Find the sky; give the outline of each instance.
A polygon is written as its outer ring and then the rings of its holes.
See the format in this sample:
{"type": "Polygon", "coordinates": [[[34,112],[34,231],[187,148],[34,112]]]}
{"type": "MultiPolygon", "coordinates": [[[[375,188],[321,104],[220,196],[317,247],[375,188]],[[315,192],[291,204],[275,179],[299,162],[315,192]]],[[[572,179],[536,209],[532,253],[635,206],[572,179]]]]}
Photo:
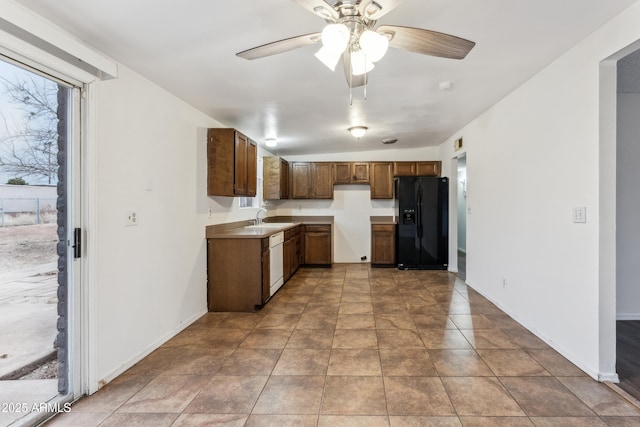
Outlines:
{"type": "MultiPolygon", "coordinates": [[[[0,84],[0,111],[9,124],[19,121],[22,113],[16,105],[10,102],[4,93],[2,84],[0,84]]],[[[0,76],[12,80],[16,77],[27,76],[31,75],[43,79],[45,78],[13,65],[0,59],[0,76]]],[[[0,166],[0,184],[6,184],[8,179],[16,177],[16,173],[9,173],[3,170],[2,166],[0,166]]],[[[24,178],[28,183],[33,185],[40,184],[48,184],[47,178],[40,178],[29,176],[24,178]]],[[[4,125],[0,121],[0,137],[4,136],[6,132],[4,125]]]]}

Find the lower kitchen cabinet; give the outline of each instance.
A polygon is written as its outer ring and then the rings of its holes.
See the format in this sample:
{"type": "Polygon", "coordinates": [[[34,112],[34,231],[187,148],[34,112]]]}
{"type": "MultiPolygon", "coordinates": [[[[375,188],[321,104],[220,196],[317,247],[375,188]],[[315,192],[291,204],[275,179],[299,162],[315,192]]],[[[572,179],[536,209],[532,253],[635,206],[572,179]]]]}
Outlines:
{"type": "Polygon", "coordinates": [[[332,225],[306,225],[304,235],[304,265],[323,266],[331,266],[333,258],[332,249],[332,225]]]}
{"type": "Polygon", "coordinates": [[[395,224],[371,224],[371,262],[372,266],[393,266],[396,264],[395,235],[395,224]]]}
{"type": "Polygon", "coordinates": [[[296,272],[299,267],[300,263],[300,226],[285,231],[283,249],[283,273],[285,282],[296,272]]]}
{"type": "Polygon", "coordinates": [[[270,257],[269,238],[264,238],[266,239],[261,239],[262,255],[261,261],[262,275],[262,305],[270,298],[271,289],[270,278],[270,257]]]}
{"type": "Polygon", "coordinates": [[[266,302],[270,295],[269,246],[269,238],[246,239],[222,238],[220,239],[208,239],[208,311],[251,312],[266,302]]]}

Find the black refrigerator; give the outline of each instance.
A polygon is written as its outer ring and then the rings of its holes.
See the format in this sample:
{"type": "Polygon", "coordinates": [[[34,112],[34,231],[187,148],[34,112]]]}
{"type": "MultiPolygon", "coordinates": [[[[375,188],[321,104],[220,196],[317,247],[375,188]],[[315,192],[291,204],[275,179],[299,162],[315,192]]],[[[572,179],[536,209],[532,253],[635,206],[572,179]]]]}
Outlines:
{"type": "Polygon", "coordinates": [[[394,182],[395,186],[395,212],[397,223],[396,250],[399,269],[447,270],[448,264],[448,177],[397,177],[394,182]]]}

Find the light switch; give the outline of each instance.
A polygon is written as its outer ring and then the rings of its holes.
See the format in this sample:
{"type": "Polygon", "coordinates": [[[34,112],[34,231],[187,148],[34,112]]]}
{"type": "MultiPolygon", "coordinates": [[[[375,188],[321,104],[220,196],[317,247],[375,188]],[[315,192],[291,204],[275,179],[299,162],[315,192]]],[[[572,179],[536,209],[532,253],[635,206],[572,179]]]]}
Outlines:
{"type": "Polygon", "coordinates": [[[574,207],[573,209],[572,220],[573,218],[573,223],[586,223],[586,207],[574,207]]]}

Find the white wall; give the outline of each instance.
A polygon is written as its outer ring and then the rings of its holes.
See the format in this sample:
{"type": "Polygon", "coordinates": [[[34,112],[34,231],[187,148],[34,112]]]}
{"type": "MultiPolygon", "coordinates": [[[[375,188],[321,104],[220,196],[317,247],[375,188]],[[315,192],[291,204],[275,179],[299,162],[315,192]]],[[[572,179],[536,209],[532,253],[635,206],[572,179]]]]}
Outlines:
{"type": "Polygon", "coordinates": [[[457,180],[458,184],[457,195],[457,247],[458,251],[466,252],[466,218],[467,214],[466,205],[466,183],[467,179],[466,168],[466,156],[458,157],[457,168],[457,180]]]}
{"type": "Polygon", "coordinates": [[[638,222],[640,207],[640,193],[637,188],[640,181],[640,169],[638,165],[640,158],[640,94],[632,93],[618,93],[617,178],[617,199],[616,238],[617,267],[616,271],[617,281],[617,318],[621,320],[640,320],[640,287],[638,283],[638,261],[640,257],[640,229],[638,222]]]}
{"type": "MultiPolygon", "coordinates": [[[[636,4],[581,42],[441,145],[443,166],[450,167],[449,159],[453,158],[453,139],[463,136],[469,155],[467,164],[468,188],[467,204],[471,211],[467,219],[467,282],[545,340],[593,377],[614,378],[615,350],[609,349],[600,355],[601,337],[599,263],[600,180],[614,170],[599,171],[600,142],[599,137],[600,61],[640,38],[640,2],[636,4]],[[571,208],[584,205],[587,209],[587,224],[571,223],[571,208]],[[503,287],[503,279],[507,279],[507,288],[503,287]]],[[[616,289],[608,288],[603,292],[613,295],[616,289]]],[[[605,319],[605,327],[616,319],[605,319]]]]}
{"type": "Polygon", "coordinates": [[[108,381],[205,312],[207,308],[206,291],[206,258],[205,225],[254,217],[256,209],[238,209],[238,198],[206,197],[206,128],[221,125],[125,67],[120,65],[120,78],[95,84],[97,162],[97,228],[88,231],[89,237],[97,240],[97,254],[88,254],[98,266],[96,289],[97,319],[97,358],[96,379],[108,381]],[[125,227],[126,211],[137,209],[139,226],[125,227]]]}
{"type": "MultiPolygon", "coordinates": [[[[278,215],[334,215],[334,263],[360,263],[362,256],[366,256],[369,263],[371,256],[370,227],[370,216],[393,216],[393,200],[370,200],[370,185],[335,185],[334,190],[334,200],[291,200],[271,202],[271,206],[275,207],[278,215]]],[[[390,148],[386,150],[350,153],[295,156],[286,156],[287,161],[398,161],[437,160],[439,156],[438,147],[425,147],[420,149],[402,150],[390,148]]]]}

